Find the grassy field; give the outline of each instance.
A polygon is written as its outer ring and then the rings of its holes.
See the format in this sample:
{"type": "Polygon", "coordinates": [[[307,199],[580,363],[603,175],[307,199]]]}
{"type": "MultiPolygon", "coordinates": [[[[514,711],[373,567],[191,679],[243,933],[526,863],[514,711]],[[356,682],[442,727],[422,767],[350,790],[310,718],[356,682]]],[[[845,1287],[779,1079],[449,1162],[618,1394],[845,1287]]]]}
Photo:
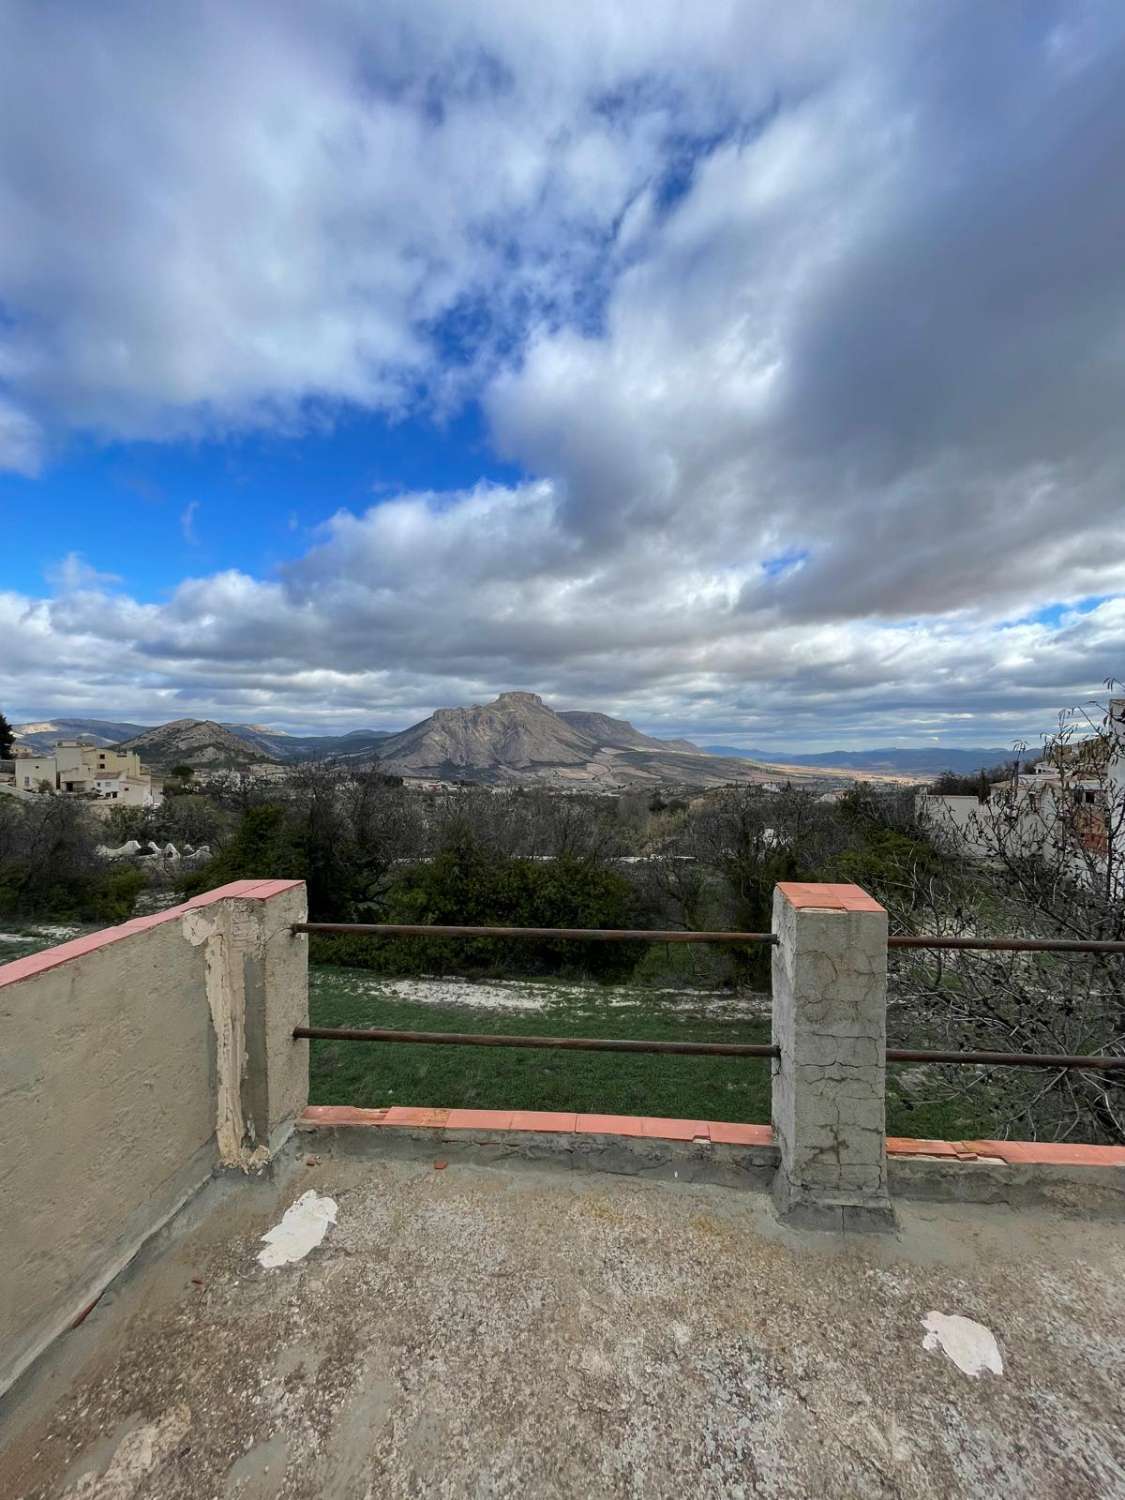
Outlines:
{"type": "Polygon", "coordinates": [[[6,918],[0,916],[0,964],[8,963],[62,943],[85,932],[97,930],[98,924],[83,924],[75,922],[64,922],[30,923],[14,917],[6,918]]]}
{"type": "MultiPolygon", "coordinates": [[[[767,1060],[550,1051],[546,1050],[317,1041],[311,1044],[310,1103],[378,1107],[395,1104],[441,1107],[567,1110],[765,1123],[770,1117],[770,1066],[767,1060]]],[[[768,1043],[770,1028],[767,997],[589,985],[551,981],[482,984],[391,980],[357,970],[314,965],[310,973],[310,1013],[313,1024],[415,1030],[768,1043]]],[[[988,1116],[975,1101],[952,1105],[920,1095],[917,1069],[891,1068],[888,1074],[888,1131],[898,1135],[968,1138],[987,1134],[988,1116]]]]}

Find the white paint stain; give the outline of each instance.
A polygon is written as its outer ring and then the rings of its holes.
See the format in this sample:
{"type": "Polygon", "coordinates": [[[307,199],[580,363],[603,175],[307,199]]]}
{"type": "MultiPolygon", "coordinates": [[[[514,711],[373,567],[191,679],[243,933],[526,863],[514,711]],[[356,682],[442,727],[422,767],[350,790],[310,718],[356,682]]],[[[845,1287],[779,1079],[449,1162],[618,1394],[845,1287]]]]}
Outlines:
{"type": "Polygon", "coordinates": [[[258,1255],[259,1263],[266,1268],[274,1268],[301,1260],[322,1242],[329,1227],[336,1222],[337,1205],[334,1200],[310,1190],[302,1195],[287,1209],[280,1222],[262,1237],[265,1247],[258,1255]]]}
{"type": "Polygon", "coordinates": [[[940,1348],[953,1363],[967,1375],[976,1377],[986,1370],[997,1375],[1003,1374],[1003,1363],[994,1335],[987,1327],[971,1319],[958,1315],[947,1315],[932,1310],[922,1321],[927,1331],[922,1346],[929,1351],[940,1348]]]}

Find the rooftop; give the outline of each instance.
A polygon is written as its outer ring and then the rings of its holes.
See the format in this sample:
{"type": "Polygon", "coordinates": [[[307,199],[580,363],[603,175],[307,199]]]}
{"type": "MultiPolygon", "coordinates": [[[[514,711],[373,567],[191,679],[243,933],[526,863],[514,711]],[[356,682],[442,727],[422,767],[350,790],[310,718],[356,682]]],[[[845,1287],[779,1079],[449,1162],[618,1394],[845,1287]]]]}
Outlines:
{"type": "MultiPolygon", "coordinates": [[[[1125,1146],[886,1138],[885,1060],[948,1056],[885,1048],[887,950],[891,942],[974,943],[975,939],[889,937],[884,909],[854,885],[779,885],[770,934],[740,934],[773,947],[772,1041],[717,1053],[771,1060],[772,1125],[516,1110],[445,1109],[437,1099],[375,1109],[308,1105],[308,1039],[326,1034],[385,1044],[469,1045],[466,1036],[309,1026],[305,888],[295,880],[244,880],[0,967],[0,1199],[7,1210],[0,1254],[0,1495],[29,1500],[145,1500],[555,1496],[1035,1496],[1085,1500],[1125,1493],[1125,1351],[1120,1332],[1125,1256],[1125,1146]]],[[[708,1053],[712,1043],[478,1035],[476,1044],[708,1053]]],[[[1046,1066],[1048,1058],[965,1052],[966,1064],[1046,1066]]],[[[1116,1057],[1051,1057],[1050,1068],[1120,1069],[1116,1057]]],[[[600,933],[605,940],[654,940],[648,933],[600,933]]]]}
{"type": "Polygon", "coordinates": [[[1045,1211],[967,1204],[900,1204],[897,1236],[821,1235],[782,1227],[763,1193],[571,1171],[517,1157],[495,1166],[431,1150],[358,1156],[345,1143],[303,1136],[260,1178],[215,1180],[12,1393],[0,1461],[0,1493],[37,1500],[58,1496],[200,1497],[505,1496],[968,1496],[1103,1497],[1124,1490],[1125,1350],[1119,1335],[1125,1244],[1120,1224],[1045,1211]],[[305,1258],[267,1270],[258,1261],[263,1235],[309,1190],[336,1204],[336,1222],[305,1258]],[[994,1335],[1003,1373],[967,1374],[925,1328],[932,1313],[970,1317],[994,1335]]]}

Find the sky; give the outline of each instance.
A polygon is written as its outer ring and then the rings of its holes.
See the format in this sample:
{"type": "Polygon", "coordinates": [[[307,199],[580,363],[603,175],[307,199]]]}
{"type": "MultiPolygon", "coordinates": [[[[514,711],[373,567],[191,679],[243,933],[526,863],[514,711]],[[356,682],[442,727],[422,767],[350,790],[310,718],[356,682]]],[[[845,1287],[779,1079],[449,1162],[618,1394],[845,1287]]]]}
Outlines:
{"type": "Polygon", "coordinates": [[[157,722],[191,715],[317,731],[406,726],[433,710],[521,689],[707,743],[795,750],[896,744],[1001,745],[1038,737],[1062,707],[1088,700],[1125,669],[1125,15],[1119,0],[1016,6],[871,0],[796,3],[471,0],[240,1],[0,0],[0,706],[13,721],[66,714],[157,722]]]}

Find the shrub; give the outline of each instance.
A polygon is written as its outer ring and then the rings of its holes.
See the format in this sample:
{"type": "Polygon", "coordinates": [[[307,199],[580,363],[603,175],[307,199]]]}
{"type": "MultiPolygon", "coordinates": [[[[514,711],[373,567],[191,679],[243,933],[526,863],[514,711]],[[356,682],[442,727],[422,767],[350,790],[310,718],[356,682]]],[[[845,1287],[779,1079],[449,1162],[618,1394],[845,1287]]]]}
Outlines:
{"type": "MultiPolygon", "coordinates": [[[[491,851],[472,838],[463,837],[402,875],[391,889],[384,918],[389,924],[527,927],[618,928],[631,926],[635,919],[634,893],[628,881],[615,871],[590,862],[566,858],[544,861],[513,858],[491,851]]],[[[558,940],[393,938],[373,939],[344,937],[320,939],[316,945],[316,957],[324,961],[368,967],[387,973],[585,974],[606,982],[628,978],[640,956],[634,944],[558,940]]]]}

